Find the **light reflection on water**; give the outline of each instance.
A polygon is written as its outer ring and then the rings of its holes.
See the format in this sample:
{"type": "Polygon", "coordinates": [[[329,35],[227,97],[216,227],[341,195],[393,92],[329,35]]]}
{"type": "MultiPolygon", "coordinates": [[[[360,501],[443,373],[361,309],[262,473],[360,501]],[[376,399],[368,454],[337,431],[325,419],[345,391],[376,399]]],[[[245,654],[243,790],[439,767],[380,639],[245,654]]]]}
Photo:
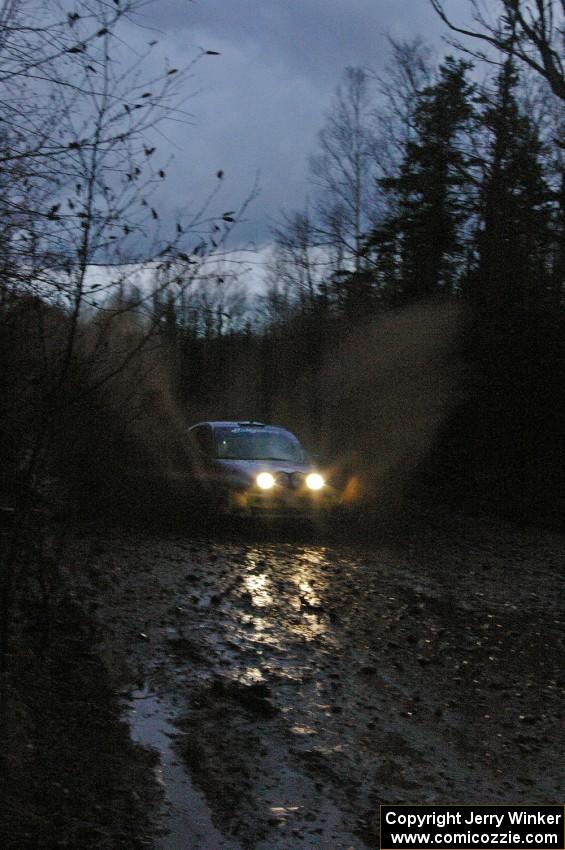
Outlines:
{"type": "Polygon", "coordinates": [[[240,679],[246,683],[252,684],[264,681],[264,674],[262,670],[257,667],[246,667],[240,679]]]}
{"type": "Polygon", "coordinates": [[[297,623],[289,624],[288,631],[293,635],[302,637],[309,641],[327,633],[327,626],[324,622],[320,622],[316,616],[317,615],[307,614],[303,618],[307,621],[304,623],[297,623]]]}
{"type": "Polygon", "coordinates": [[[155,847],[159,850],[228,850],[241,850],[240,845],[224,836],[214,825],[211,809],[205,796],[193,783],[190,775],[179,760],[172,743],[179,733],[172,723],[175,713],[172,706],[145,687],[133,693],[128,710],[128,719],[132,736],[135,741],[156,751],[159,757],[155,774],[165,793],[165,803],[163,807],[161,824],[166,833],[155,838],[155,847]]]}
{"type": "Polygon", "coordinates": [[[299,580],[297,583],[302,595],[302,598],[306,600],[310,605],[320,605],[320,599],[310,582],[303,580],[299,580]]]}
{"type": "Polygon", "coordinates": [[[300,558],[305,561],[313,566],[320,566],[325,560],[325,548],[307,548],[303,549],[300,558]]]}
{"type": "Polygon", "coordinates": [[[297,589],[297,593],[293,600],[293,607],[297,610],[307,609],[302,611],[301,624],[293,623],[290,627],[290,631],[294,634],[299,634],[305,637],[316,637],[328,630],[323,618],[322,597],[328,586],[328,577],[321,568],[325,563],[325,554],[323,549],[305,549],[302,554],[300,560],[294,563],[293,572],[291,578],[297,589]],[[317,612],[307,611],[308,607],[321,609],[317,612]]]}
{"type": "Polygon", "coordinates": [[[251,604],[251,609],[241,611],[236,622],[228,626],[232,639],[252,653],[253,659],[248,656],[246,665],[245,655],[239,659],[239,676],[250,682],[259,681],[266,672],[259,669],[257,656],[262,654],[262,647],[278,650],[277,675],[300,680],[304,672],[304,644],[328,634],[328,621],[322,605],[333,572],[327,569],[326,550],[322,547],[307,547],[300,550],[290,563],[286,558],[279,570],[277,555],[270,559],[263,549],[250,548],[245,554],[241,589],[251,604]]]}
{"type": "Polygon", "coordinates": [[[261,573],[256,575],[253,574],[244,576],[244,585],[251,597],[252,604],[257,607],[266,607],[274,604],[273,596],[269,589],[272,585],[266,573],[261,573]]]}
{"type": "Polygon", "coordinates": [[[313,728],[309,726],[301,725],[292,726],[290,731],[295,734],[308,736],[317,735],[317,731],[313,728]]]}

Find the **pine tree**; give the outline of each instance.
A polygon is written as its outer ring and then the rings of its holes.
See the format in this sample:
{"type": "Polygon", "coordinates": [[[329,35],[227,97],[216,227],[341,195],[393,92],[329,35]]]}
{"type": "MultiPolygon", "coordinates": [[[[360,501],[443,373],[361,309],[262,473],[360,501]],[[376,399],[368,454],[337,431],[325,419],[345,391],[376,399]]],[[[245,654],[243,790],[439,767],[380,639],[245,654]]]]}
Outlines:
{"type": "Polygon", "coordinates": [[[544,466],[548,445],[548,415],[557,400],[549,398],[546,388],[555,366],[548,334],[549,324],[547,297],[551,284],[550,192],[544,176],[544,151],[533,123],[520,107],[517,95],[519,79],[511,56],[501,68],[493,95],[484,94],[480,119],[485,145],[482,182],[479,201],[479,226],[476,240],[477,268],[471,279],[470,299],[474,309],[474,325],[469,352],[469,374],[474,376],[472,388],[473,408],[467,435],[477,454],[474,461],[475,471],[490,470],[490,487],[495,486],[514,512],[527,509],[526,494],[537,492],[537,481],[544,466]]]}
{"type": "Polygon", "coordinates": [[[481,194],[481,225],[477,239],[479,262],[475,299],[482,323],[488,323],[490,317],[507,324],[518,320],[518,313],[527,318],[541,299],[549,272],[546,248],[549,242],[549,191],[544,178],[542,162],[542,147],[535,128],[527,115],[522,113],[516,97],[518,78],[512,59],[508,59],[500,71],[494,98],[485,97],[481,123],[487,134],[487,156],[481,194]]]}
{"type": "Polygon", "coordinates": [[[448,57],[440,67],[438,81],[421,92],[414,115],[415,137],[406,143],[404,158],[398,176],[381,180],[380,185],[387,194],[391,212],[370,240],[372,250],[379,254],[381,247],[391,256],[391,237],[395,233],[401,300],[412,300],[455,289],[458,281],[460,260],[463,254],[462,229],[469,214],[468,189],[468,157],[464,145],[465,132],[470,127],[474,114],[473,97],[474,87],[466,78],[470,64],[448,57]]]}

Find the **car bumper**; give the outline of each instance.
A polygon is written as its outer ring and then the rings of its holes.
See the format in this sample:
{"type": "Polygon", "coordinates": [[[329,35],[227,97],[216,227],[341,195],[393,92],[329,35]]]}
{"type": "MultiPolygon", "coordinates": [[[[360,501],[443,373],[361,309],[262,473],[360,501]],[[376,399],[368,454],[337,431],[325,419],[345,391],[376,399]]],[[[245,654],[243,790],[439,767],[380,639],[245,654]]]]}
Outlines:
{"type": "Polygon", "coordinates": [[[328,490],[324,492],[280,492],[249,490],[230,493],[226,502],[226,508],[229,513],[254,515],[275,516],[311,516],[329,512],[337,506],[339,502],[335,494],[328,490]]]}

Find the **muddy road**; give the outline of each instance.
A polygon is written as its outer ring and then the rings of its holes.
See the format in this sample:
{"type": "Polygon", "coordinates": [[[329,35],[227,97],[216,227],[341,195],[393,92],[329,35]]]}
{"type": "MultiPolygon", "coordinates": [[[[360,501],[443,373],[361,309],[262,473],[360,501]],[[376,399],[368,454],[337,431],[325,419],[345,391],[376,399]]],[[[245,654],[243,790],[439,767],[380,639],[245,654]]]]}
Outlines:
{"type": "Polygon", "coordinates": [[[238,532],[214,539],[115,532],[105,536],[88,531],[80,543],[89,583],[83,589],[97,608],[103,655],[122,694],[135,737],[160,751],[165,792],[160,848],[200,850],[317,848],[361,850],[378,846],[378,803],[562,802],[565,774],[563,766],[564,710],[563,535],[460,519],[430,525],[397,539],[339,545],[303,534],[287,539],[238,532]]]}

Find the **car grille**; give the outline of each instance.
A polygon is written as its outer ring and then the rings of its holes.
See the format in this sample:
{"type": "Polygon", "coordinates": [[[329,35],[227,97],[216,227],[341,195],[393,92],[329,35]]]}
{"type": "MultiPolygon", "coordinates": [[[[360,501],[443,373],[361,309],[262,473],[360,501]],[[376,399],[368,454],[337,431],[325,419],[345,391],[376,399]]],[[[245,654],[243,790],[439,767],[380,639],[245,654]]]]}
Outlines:
{"type": "Polygon", "coordinates": [[[293,473],[279,472],[276,478],[277,484],[287,490],[298,490],[303,486],[304,480],[304,476],[300,473],[293,473]]]}

